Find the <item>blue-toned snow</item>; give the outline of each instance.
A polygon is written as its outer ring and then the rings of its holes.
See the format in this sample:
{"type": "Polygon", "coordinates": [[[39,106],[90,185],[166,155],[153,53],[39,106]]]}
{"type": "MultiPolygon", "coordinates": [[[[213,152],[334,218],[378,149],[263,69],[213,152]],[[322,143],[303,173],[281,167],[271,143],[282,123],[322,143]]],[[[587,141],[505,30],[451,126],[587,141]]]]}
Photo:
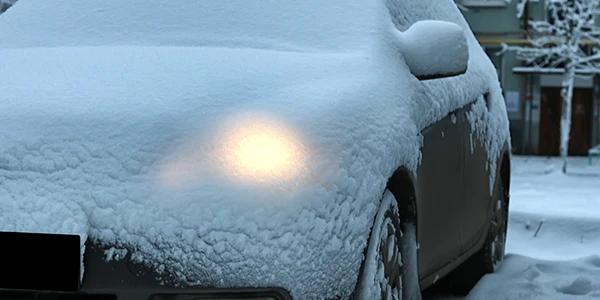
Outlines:
{"type": "Polygon", "coordinates": [[[119,248],[129,248],[136,257],[161,270],[176,274],[177,282],[223,287],[238,286],[280,286],[290,290],[295,299],[320,299],[334,295],[349,296],[355,285],[372,223],[388,178],[400,165],[416,171],[420,160],[421,130],[456,109],[490,92],[490,108],[480,105],[472,121],[474,132],[487,127],[490,169],[508,138],[508,124],[496,73],[452,1],[424,0],[402,1],[402,6],[386,8],[380,1],[318,0],[205,1],[107,0],[95,5],[88,0],[21,0],[0,18],[0,230],[73,233],[119,248]],[[398,49],[391,20],[401,31],[422,18],[456,22],[466,30],[470,53],[467,75],[421,83],[409,73],[398,49]],[[245,177],[228,155],[232,137],[254,130],[269,132],[294,146],[294,177],[263,181],[245,177]]]}

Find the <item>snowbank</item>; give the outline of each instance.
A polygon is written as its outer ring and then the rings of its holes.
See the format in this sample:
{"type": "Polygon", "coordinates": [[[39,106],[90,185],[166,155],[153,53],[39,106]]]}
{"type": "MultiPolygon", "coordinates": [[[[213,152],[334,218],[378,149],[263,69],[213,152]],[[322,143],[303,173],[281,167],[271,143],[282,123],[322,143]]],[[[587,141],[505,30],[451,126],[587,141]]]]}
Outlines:
{"type": "Polygon", "coordinates": [[[551,299],[555,300],[578,299],[595,299],[600,298],[600,256],[596,255],[569,261],[546,261],[518,255],[509,254],[504,262],[499,268],[497,274],[488,275],[481,280],[466,299],[488,299],[493,300],[497,299],[524,300],[551,299]]]}
{"type": "MultiPolygon", "coordinates": [[[[461,77],[421,83],[409,74],[400,55],[390,46],[391,26],[384,21],[380,1],[294,1],[211,1],[131,1],[109,0],[96,7],[85,0],[23,0],[0,18],[0,50],[3,60],[0,93],[0,230],[75,233],[117,248],[130,248],[135,257],[160,270],[175,274],[176,283],[218,286],[286,286],[297,299],[319,299],[324,296],[348,296],[354,288],[374,215],[387,180],[399,165],[415,171],[419,163],[422,138],[418,132],[452,111],[490,91],[490,109],[472,122],[492,122],[491,139],[486,143],[493,163],[508,138],[508,122],[495,71],[471,33],[467,35],[470,46],[469,72],[461,77]],[[292,172],[251,176],[236,150],[246,137],[267,139],[292,154],[284,160],[292,172]]],[[[403,29],[418,20],[431,18],[452,21],[468,29],[453,1],[416,1],[390,8],[397,27],[403,29]]]]}
{"type": "Polygon", "coordinates": [[[595,299],[600,297],[600,210],[600,203],[597,198],[600,193],[600,169],[597,163],[589,167],[586,158],[569,158],[570,172],[566,175],[561,172],[561,162],[560,158],[522,157],[513,157],[513,172],[511,184],[511,200],[507,250],[509,254],[496,273],[485,276],[471,292],[466,299],[506,299],[510,300],[533,299],[595,299]]]}
{"type": "Polygon", "coordinates": [[[507,251],[518,254],[548,260],[558,260],[573,259],[593,255],[600,255],[600,203],[597,198],[600,193],[600,169],[598,165],[588,166],[586,158],[569,158],[572,170],[566,175],[562,173],[559,159],[533,158],[515,157],[514,162],[515,168],[513,174],[511,190],[511,207],[509,237],[507,244],[507,251]]]}

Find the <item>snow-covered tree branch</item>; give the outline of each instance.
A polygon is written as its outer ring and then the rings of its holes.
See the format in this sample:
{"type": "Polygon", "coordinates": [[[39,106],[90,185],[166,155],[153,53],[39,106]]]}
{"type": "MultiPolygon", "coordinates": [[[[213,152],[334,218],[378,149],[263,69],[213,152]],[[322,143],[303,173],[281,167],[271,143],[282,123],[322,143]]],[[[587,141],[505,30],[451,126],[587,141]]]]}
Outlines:
{"type": "Polygon", "coordinates": [[[529,65],[539,70],[559,68],[564,69],[561,94],[563,100],[561,122],[561,131],[560,154],[563,158],[563,172],[567,172],[567,161],[569,140],[571,124],[571,102],[575,77],[580,74],[600,73],[600,52],[597,46],[600,41],[600,30],[595,23],[595,17],[599,11],[600,0],[519,0],[517,17],[522,17],[529,2],[542,2],[547,10],[547,19],[542,21],[530,21],[529,25],[535,36],[529,38],[530,46],[508,46],[504,44],[501,52],[512,51],[516,52],[517,58],[524,61],[529,65]]]}

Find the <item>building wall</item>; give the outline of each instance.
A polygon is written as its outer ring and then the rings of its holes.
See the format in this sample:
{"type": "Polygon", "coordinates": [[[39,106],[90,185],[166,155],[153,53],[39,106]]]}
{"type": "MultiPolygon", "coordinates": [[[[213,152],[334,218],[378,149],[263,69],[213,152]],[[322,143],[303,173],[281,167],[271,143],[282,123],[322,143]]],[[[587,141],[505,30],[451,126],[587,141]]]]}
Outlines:
{"type": "MultiPolygon", "coordinates": [[[[518,92],[518,101],[517,105],[507,105],[511,131],[513,151],[517,153],[523,152],[523,141],[526,131],[524,127],[524,105],[526,95],[522,92],[523,86],[522,76],[516,75],[512,72],[513,67],[522,65],[516,58],[516,54],[510,52],[499,55],[497,54],[502,48],[502,43],[509,43],[523,38],[524,37],[520,20],[516,17],[517,13],[517,0],[513,1],[504,5],[499,7],[471,6],[467,6],[468,11],[462,11],[465,17],[480,43],[498,70],[500,83],[505,93],[505,99],[512,98],[518,92]]],[[[456,0],[460,3],[463,0],[456,0]]]]}
{"type": "MultiPolygon", "coordinates": [[[[523,62],[517,60],[515,52],[507,52],[497,57],[495,53],[501,49],[502,43],[514,45],[522,45],[527,44],[524,19],[517,19],[517,6],[518,0],[513,0],[503,5],[492,7],[483,5],[479,6],[465,6],[469,10],[462,12],[480,43],[498,70],[499,77],[507,104],[508,114],[510,121],[513,151],[520,154],[537,154],[538,150],[540,114],[540,75],[517,74],[512,71],[514,67],[523,66],[523,62]],[[510,100],[519,99],[516,103],[510,100]],[[527,101],[528,97],[532,101],[527,101]]],[[[596,89],[593,116],[595,120],[592,133],[592,144],[600,144],[600,123],[597,116],[600,112],[600,90],[596,89]]],[[[527,13],[530,20],[545,20],[545,9],[542,3],[530,3],[527,13]]],[[[460,4],[464,5],[468,2],[479,2],[472,0],[455,0],[460,4]]]]}

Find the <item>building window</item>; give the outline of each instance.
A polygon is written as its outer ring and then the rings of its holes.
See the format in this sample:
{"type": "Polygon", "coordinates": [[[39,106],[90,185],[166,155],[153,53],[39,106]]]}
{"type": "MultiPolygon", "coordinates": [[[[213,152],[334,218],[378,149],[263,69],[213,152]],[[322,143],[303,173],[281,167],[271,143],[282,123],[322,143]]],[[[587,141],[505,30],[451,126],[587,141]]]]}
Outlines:
{"type": "Polygon", "coordinates": [[[505,7],[507,4],[507,0],[462,0],[461,2],[463,6],[468,7],[505,7]]]}

